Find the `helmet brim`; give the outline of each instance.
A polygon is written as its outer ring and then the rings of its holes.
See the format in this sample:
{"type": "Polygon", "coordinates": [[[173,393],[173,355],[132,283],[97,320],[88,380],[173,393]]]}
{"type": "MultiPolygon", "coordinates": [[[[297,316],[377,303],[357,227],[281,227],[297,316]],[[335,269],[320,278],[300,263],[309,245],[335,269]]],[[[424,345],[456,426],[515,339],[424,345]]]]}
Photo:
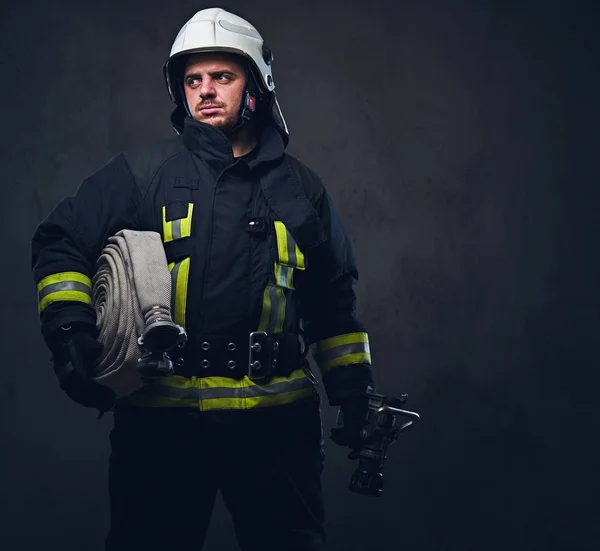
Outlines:
{"type": "Polygon", "coordinates": [[[265,87],[260,76],[260,71],[253,59],[248,53],[240,49],[225,47],[203,47],[186,50],[175,54],[168,59],[163,66],[163,72],[168,91],[173,102],[178,104],[183,100],[177,92],[177,87],[174,80],[179,77],[173,74],[174,66],[180,65],[183,60],[191,55],[201,53],[225,53],[240,57],[245,61],[253,72],[258,86],[261,93],[268,93],[269,91],[265,87]]]}

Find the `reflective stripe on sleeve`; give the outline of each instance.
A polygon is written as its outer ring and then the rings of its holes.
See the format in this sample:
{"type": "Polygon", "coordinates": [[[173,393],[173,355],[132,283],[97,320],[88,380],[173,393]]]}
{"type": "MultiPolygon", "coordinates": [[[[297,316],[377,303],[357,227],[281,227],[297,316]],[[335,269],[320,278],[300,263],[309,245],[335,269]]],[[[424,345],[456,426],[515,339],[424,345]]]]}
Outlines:
{"type": "Polygon", "coordinates": [[[324,373],[334,367],[363,363],[371,364],[371,358],[367,332],[356,332],[337,336],[314,343],[310,348],[314,358],[322,373],[324,373]]]}
{"type": "Polygon", "coordinates": [[[92,302],[91,294],[92,288],[92,283],[89,277],[79,272],[63,272],[49,275],[42,279],[37,285],[39,308],[39,312],[41,312],[52,303],[60,301],[69,301],[82,302],[91,306],[92,302]]]}
{"type": "Polygon", "coordinates": [[[282,221],[274,221],[275,226],[278,252],[278,260],[281,265],[304,270],[305,268],[305,262],[304,255],[300,250],[295,241],[285,226],[282,221]]]}

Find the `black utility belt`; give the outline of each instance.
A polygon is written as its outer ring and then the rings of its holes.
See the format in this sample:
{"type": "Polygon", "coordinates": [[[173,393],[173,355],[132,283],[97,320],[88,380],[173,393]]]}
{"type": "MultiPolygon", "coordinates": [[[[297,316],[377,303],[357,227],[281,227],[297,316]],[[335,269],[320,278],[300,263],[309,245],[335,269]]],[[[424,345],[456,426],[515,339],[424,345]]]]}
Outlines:
{"type": "Polygon", "coordinates": [[[178,347],[168,352],[173,362],[175,373],[186,377],[195,376],[200,377],[221,376],[240,379],[247,375],[253,380],[261,380],[277,376],[288,376],[294,371],[300,368],[306,354],[297,334],[269,333],[260,331],[240,336],[210,336],[188,337],[187,343],[182,347],[178,347]]]}

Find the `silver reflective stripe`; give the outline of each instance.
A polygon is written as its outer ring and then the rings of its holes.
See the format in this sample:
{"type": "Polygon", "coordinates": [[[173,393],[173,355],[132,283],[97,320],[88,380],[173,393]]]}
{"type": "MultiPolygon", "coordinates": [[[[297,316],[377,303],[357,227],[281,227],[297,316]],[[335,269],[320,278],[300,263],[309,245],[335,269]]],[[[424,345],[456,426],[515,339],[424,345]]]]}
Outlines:
{"type": "Polygon", "coordinates": [[[310,380],[306,377],[302,377],[297,379],[271,384],[267,386],[256,385],[246,386],[239,388],[228,388],[224,387],[216,388],[205,388],[201,389],[201,399],[228,398],[246,398],[273,395],[299,390],[313,386],[310,380]]]}
{"type": "Polygon", "coordinates": [[[360,343],[347,344],[335,347],[316,354],[315,357],[315,361],[320,364],[325,364],[331,361],[349,354],[362,353],[370,353],[369,343],[358,342],[360,343]]]}
{"type": "Polygon", "coordinates": [[[308,378],[303,376],[297,379],[275,383],[267,386],[254,385],[232,388],[225,387],[205,388],[180,388],[163,385],[148,385],[139,393],[147,396],[162,397],[166,397],[178,399],[186,399],[203,400],[223,398],[241,399],[254,397],[274,395],[301,390],[306,388],[310,388],[314,385],[308,378]]]}
{"type": "Polygon", "coordinates": [[[245,398],[245,388],[235,388],[217,387],[215,388],[204,388],[200,389],[200,395],[201,399],[229,398],[245,398]]]}
{"type": "Polygon", "coordinates": [[[182,219],[180,218],[181,219],[177,219],[172,222],[172,236],[173,240],[181,239],[182,235],[181,234],[181,227],[182,219]]]}
{"type": "Polygon", "coordinates": [[[39,301],[40,301],[47,296],[52,293],[59,291],[78,291],[86,294],[91,297],[91,291],[90,287],[82,283],[73,281],[68,281],[66,282],[61,282],[52,284],[45,286],[42,290],[38,292],[38,297],[39,301]]]}
{"type": "Polygon", "coordinates": [[[292,288],[292,284],[293,268],[286,266],[280,265],[280,285],[287,288],[292,288]]]}
{"type": "Polygon", "coordinates": [[[307,388],[312,387],[313,383],[306,377],[304,376],[299,378],[288,381],[284,381],[266,386],[250,386],[245,388],[246,393],[246,397],[264,396],[268,395],[279,394],[286,392],[290,392],[307,388]]]}

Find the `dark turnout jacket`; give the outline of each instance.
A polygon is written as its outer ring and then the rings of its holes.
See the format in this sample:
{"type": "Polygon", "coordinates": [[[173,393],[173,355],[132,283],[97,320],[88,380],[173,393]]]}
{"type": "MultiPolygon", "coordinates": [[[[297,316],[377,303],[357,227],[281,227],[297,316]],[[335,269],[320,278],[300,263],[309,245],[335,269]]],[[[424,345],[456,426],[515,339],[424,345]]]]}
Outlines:
{"type": "MultiPolygon", "coordinates": [[[[109,237],[123,229],[158,232],[162,236],[173,283],[173,313],[175,322],[184,326],[191,340],[211,335],[238,336],[261,330],[271,334],[297,335],[301,330],[322,375],[329,402],[334,406],[347,397],[362,395],[372,380],[368,336],[356,313],[356,297],[352,286],[358,277],[352,247],[331,199],[317,175],[285,151],[288,139],[269,123],[263,127],[257,147],[246,156],[234,159],[230,142],[223,132],[209,125],[187,118],[180,136],[119,154],[83,182],[74,196],[63,200],[35,231],[32,247],[33,273],[38,290],[40,317],[44,336],[49,343],[62,325],[76,323],[95,325],[96,316],[91,297],[96,262],[109,237]]],[[[305,371],[299,369],[259,384],[245,378],[170,376],[143,388],[124,400],[143,405],[187,405],[204,409],[242,409],[288,403],[316,392],[305,371]]]]}

